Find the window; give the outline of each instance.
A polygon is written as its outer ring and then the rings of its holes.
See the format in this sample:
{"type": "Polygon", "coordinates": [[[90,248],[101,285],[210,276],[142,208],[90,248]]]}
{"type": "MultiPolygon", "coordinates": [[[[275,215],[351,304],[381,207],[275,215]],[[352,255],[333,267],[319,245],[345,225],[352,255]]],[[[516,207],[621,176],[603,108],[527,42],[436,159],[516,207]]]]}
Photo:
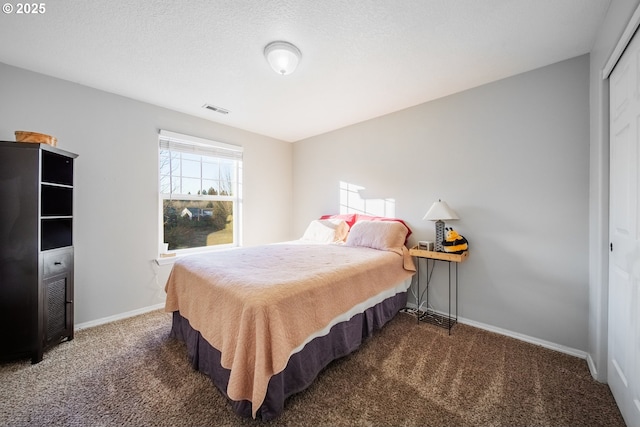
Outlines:
{"type": "Polygon", "coordinates": [[[161,130],[159,140],[159,188],[161,203],[161,248],[161,252],[170,251],[194,251],[209,247],[232,246],[239,246],[239,239],[242,163],[242,147],[217,142],[161,130]]]}

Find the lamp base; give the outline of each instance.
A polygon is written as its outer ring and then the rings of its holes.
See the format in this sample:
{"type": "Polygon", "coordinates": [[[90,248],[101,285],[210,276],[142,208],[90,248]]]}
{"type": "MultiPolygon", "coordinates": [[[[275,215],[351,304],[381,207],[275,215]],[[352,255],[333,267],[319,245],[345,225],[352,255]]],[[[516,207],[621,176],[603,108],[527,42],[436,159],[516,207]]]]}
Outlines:
{"type": "Polygon", "coordinates": [[[436,231],[435,246],[435,251],[438,252],[443,252],[444,250],[443,242],[444,240],[444,232],[445,224],[443,221],[439,220],[435,222],[436,231]]]}

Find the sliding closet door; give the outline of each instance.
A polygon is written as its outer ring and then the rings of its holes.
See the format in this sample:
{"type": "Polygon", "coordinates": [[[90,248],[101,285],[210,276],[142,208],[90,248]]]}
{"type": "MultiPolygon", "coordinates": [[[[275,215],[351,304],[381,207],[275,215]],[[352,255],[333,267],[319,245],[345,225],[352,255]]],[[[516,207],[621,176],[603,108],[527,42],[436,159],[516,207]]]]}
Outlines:
{"type": "Polygon", "coordinates": [[[631,426],[640,426],[640,276],[639,183],[640,149],[640,37],[636,34],[610,76],[610,231],[608,353],[608,383],[627,424],[631,426]]]}

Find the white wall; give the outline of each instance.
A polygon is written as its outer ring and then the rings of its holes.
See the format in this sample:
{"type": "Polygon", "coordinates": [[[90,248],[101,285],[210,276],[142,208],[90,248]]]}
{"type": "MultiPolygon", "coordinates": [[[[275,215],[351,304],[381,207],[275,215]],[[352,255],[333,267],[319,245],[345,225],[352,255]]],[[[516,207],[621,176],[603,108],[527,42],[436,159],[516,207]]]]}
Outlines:
{"type": "Polygon", "coordinates": [[[600,381],[606,381],[607,376],[608,280],[608,237],[609,169],[609,93],[608,80],[602,80],[602,71],[607,61],[640,1],[636,0],[617,0],[611,2],[607,15],[600,29],[590,55],[590,154],[589,245],[590,249],[589,276],[589,365],[593,376],[600,381]]]}
{"type": "Polygon", "coordinates": [[[243,228],[245,246],[291,239],[292,202],[291,173],[292,148],[291,144],[57,79],[34,73],[0,63],[0,139],[13,141],[15,130],[26,130],[56,135],[60,148],[79,154],[76,164],[76,197],[74,233],[75,255],[75,324],[89,322],[154,305],[165,301],[163,287],[171,266],[158,267],[152,260],[157,256],[158,238],[157,152],[159,128],[244,146],[244,205],[243,228]]]}
{"type": "MultiPolygon", "coordinates": [[[[299,142],[294,143],[293,160],[294,233],[300,236],[310,220],[339,210],[339,182],[344,181],[364,187],[363,198],[395,198],[396,216],[408,221],[414,232],[411,242],[433,238],[433,223],[421,219],[431,204],[441,198],[457,211],[462,220],[451,222],[470,242],[470,257],[460,268],[460,316],[470,320],[582,351],[588,348],[588,213],[589,155],[589,56],[585,55],[299,142]]],[[[444,267],[438,267],[431,299],[437,309],[445,309],[444,267]]]]}

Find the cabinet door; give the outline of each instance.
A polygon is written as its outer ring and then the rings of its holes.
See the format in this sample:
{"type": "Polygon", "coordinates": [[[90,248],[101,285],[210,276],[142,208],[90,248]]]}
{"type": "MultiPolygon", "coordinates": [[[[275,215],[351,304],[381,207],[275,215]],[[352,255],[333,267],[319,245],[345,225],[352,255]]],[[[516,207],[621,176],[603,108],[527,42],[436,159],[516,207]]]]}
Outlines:
{"type": "Polygon", "coordinates": [[[44,313],[44,343],[45,347],[51,344],[54,344],[66,338],[72,339],[73,329],[70,313],[72,309],[72,299],[69,291],[70,285],[69,274],[62,274],[44,280],[43,283],[45,302],[44,313]]]}
{"type": "Polygon", "coordinates": [[[43,253],[43,280],[42,284],[43,296],[43,343],[45,347],[58,342],[66,338],[73,339],[73,248],[66,248],[62,250],[54,250],[43,253]]]}

